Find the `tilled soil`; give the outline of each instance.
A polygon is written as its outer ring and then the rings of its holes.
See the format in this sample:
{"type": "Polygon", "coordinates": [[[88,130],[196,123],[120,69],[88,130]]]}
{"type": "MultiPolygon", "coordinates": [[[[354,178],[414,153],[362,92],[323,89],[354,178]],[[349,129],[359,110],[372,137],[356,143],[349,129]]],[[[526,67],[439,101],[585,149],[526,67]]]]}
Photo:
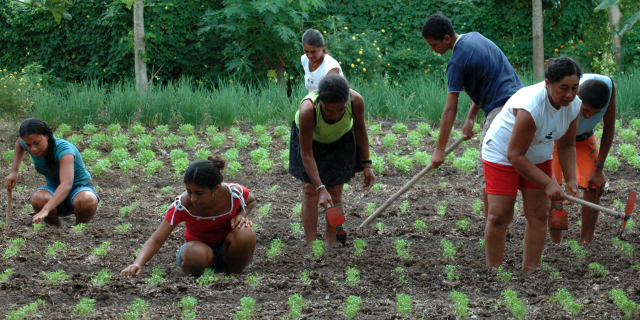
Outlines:
{"type": "MultiPolygon", "coordinates": [[[[359,173],[344,194],[348,241],[326,249],[322,258],[315,258],[305,243],[303,233],[293,233],[290,224],[302,220],[292,210],[301,200],[301,183],[289,175],[278,155],[287,145],[269,129],[274,139],[270,151],[276,165],[266,173],[258,172],[247,153],[258,146],[253,136],[247,149],[241,150],[239,161],[244,167],[237,175],[225,179],[246,185],[257,199],[257,208],[271,202],[272,208],[267,217],[250,216],[257,226],[257,246],[253,262],[242,275],[225,277],[207,286],[198,286],[196,278],[185,276],[175,261],[176,250],[183,244],[184,225],[178,227],[161,250],[136,278],[121,278],[118,273],[134,260],[135,251],[148,239],[164,217],[157,211],[184,190],[180,177],[174,177],[167,150],[162,150],[158,137],[151,147],[165,166],[150,178],[139,166],[124,174],[115,165],[94,178],[103,202],[90,226],[82,232],[71,231],[75,218],[62,218],[63,228],[46,227],[36,232],[31,225],[32,212],[24,210],[32,191],[45,183],[30,164],[19,178],[18,185],[27,187],[14,193],[11,225],[0,230],[0,248],[4,252],[11,239],[21,237],[27,241],[16,257],[1,261],[0,272],[12,267],[15,273],[0,285],[0,300],[3,315],[41,298],[46,304],[37,310],[38,317],[46,319],[69,319],[78,300],[85,297],[97,300],[93,311],[85,319],[115,319],[127,312],[135,297],[151,303],[143,318],[156,319],[181,318],[181,309],[178,303],[185,296],[196,297],[198,304],[195,310],[198,319],[230,319],[240,307],[240,299],[248,295],[256,300],[254,319],[286,318],[290,311],[287,299],[296,292],[304,297],[303,319],[344,319],[346,300],[349,295],[361,296],[362,305],[355,319],[452,319],[456,317],[450,295],[453,290],[467,294],[470,318],[512,319],[501,292],[510,289],[516,291],[528,310],[526,319],[567,319],[573,317],[551,297],[558,289],[566,288],[583,307],[576,319],[620,319],[624,314],[608,296],[612,288],[624,290],[631,301],[640,302],[640,269],[630,267],[640,262],[637,256],[629,257],[611,243],[619,222],[601,213],[594,243],[582,246],[587,258],[578,259],[567,245],[553,245],[548,238],[543,261],[561,274],[555,279],[543,268],[527,273],[520,270],[525,219],[521,207],[508,229],[504,269],[512,273],[510,281],[500,280],[497,270],[485,268],[484,250],[478,241],[484,237],[484,217],[472,211],[471,205],[482,196],[476,172],[465,174],[448,163],[440,169],[429,173],[373,223],[364,229],[357,228],[367,216],[364,209],[370,201],[379,206],[423,168],[416,164],[408,174],[391,167],[376,180],[386,186],[376,192],[361,191],[362,177],[359,173]],[[397,312],[396,293],[410,294],[412,299],[412,313],[405,316],[397,312]],[[40,273],[63,269],[69,278],[57,284],[49,284],[40,273]],[[106,267],[114,275],[106,285],[99,287],[91,283],[92,276],[106,267]],[[393,246],[396,238],[410,241],[410,258],[400,258],[393,246]],[[266,254],[272,240],[281,238],[287,244],[278,256],[270,260],[266,254]],[[57,240],[67,245],[68,250],[53,257],[46,255],[47,247],[57,240]],[[446,238],[457,246],[453,260],[444,257],[440,241],[446,238]],[[164,280],[157,286],[147,285],[152,268],[164,269],[164,280]],[[360,280],[352,286],[345,282],[347,266],[360,270],[360,280]],[[600,262],[610,273],[606,276],[597,276],[587,267],[590,262],[600,262]],[[112,243],[106,256],[94,257],[91,250],[107,240],[112,243]],[[362,256],[355,256],[353,242],[357,237],[369,243],[362,256]],[[136,202],[140,205],[122,219],[119,213],[121,208],[136,202]],[[449,282],[445,272],[445,265],[454,265],[457,278],[449,282]],[[417,231],[413,225],[417,218],[427,223],[428,231],[417,231]],[[448,202],[445,217],[437,215],[438,206],[443,199],[448,202]],[[134,226],[119,234],[114,227],[127,222],[134,226]],[[406,214],[401,213],[398,207],[405,199],[411,203],[406,214]],[[469,229],[461,230],[455,224],[462,219],[469,220],[469,229]],[[300,277],[306,269],[313,283],[304,284],[300,277]],[[160,189],[171,185],[174,189],[163,194],[160,189]],[[281,187],[271,194],[268,190],[276,184],[281,187]],[[386,227],[380,230],[374,225],[381,221],[386,227]],[[136,191],[124,192],[133,185],[139,186],[136,191]],[[409,282],[398,281],[403,274],[409,282]]],[[[639,172],[621,159],[622,165],[617,171],[606,170],[610,186],[601,203],[609,208],[617,198],[625,204],[629,190],[640,190],[639,172]]],[[[564,239],[579,239],[579,206],[569,207],[570,229],[564,239]]],[[[4,151],[12,147],[16,138],[13,127],[1,123],[0,136],[4,151]]],[[[393,123],[383,122],[383,133],[372,137],[372,149],[379,155],[388,154],[381,141],[393,123]]],[[[413,150],[401,134],[395,149],[408,156],[413,150]]],[[[638,230],[626,231],[622,239],[639,248],[638,230]]],[[[187,150],[192,161],[195,149],[209,148],[206,134],[198,133],[202,141],[194,150],[187,150]]],[[[233,137],[229,135],[224,145],[212,153],[220,154],[233,146],[233,137]]],[[[421,146],[429,153],[433,150],[433,139],[426,136],[421,146]]],[[[11,165],[3,161],[0,172],[3,177],[9,173],[11,165]]],[[[99,150],[107,157],[112,148],[105,143],[99,150]]],[[[319,237],[324,238],[324,220],[320,218],[319,237]]],[[[83,151],[88,145],[86,135],[78,148],[83,151]]],[[[6,194],[4,190],[0,199],[4,213],[6,194]]],[[[249,135],[251,126],[243,125],[241,130],[249,135]]],[[[454,151],[458,157],[465,151],[463,146],[454,151]]],[[[475,137],[467,147],[479,147],[475,137]]],[[[134,157],[133,136],[128,148],[134,157]]],[[[615,145],[623,143],[616,137],[615,145]]]]}

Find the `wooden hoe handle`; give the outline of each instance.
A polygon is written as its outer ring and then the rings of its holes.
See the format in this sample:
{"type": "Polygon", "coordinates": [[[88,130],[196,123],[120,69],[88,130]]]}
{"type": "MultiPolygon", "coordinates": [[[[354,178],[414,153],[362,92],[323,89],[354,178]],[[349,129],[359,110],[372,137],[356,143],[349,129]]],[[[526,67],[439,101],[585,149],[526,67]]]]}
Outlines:
{"type": "MultiPolygon", "coordinates": [[[[358,227],[362,228],[368,225],[375,219],[388,207],[399,197],[407,191],[419,180],[433,167],[433,163],[431,163],[416,175],[406,184],[397,192],[392,196],[370,216],[358,227]]],[[[463,140],[462,136],[452,144],[445,152],[445,156],[452,152],[463,140]]]]}
{"type": "Polygon", "coordinates": [[[6,211],[6,222],[5,220],[6,227],[9,227],[10,223],[11,211],[12,204],[11,206],[12,196],[12,191],[8,191],[8,199],[6,211]]]}

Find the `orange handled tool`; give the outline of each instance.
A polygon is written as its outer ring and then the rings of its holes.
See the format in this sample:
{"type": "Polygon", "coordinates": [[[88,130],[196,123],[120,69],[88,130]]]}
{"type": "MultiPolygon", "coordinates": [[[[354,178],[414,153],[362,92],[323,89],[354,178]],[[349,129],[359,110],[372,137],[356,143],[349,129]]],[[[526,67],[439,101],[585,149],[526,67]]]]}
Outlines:
{"type": "Polygon", "coordinates": [[[630,218],[630,214],[631,214],[635,204],[636,198],[636,192],[630,191],[626,207],[625,212],[621,212],[617,211],[598,205],[592,203],[579,198],[574,197],[566,195],[565,198],[568,200],[590,208],[597,210],[613,217],[621,219],[622,223],[617,231],[617,235],[620,236],[622,235],[626,227],[627,222],[630,218]]]}
{"type": "Polygon", "coordinates": [[[555,208],[552,212],[548,220],[548,225],[550,230],[568,230],[568,221],[567,212],[563,208],[562,200],[555,203],[555,208]]]}
{"type": "Polygon", "coordinates": [[[337,204],[326,208],[325,212],[329,221],[330,225],[336,228],[337,232],[336,236],[336,240],[340,241],[344,245],[346,244],[346,240],[347,234],[343,226],[345,220],[342,208],[342,204],[337,204]]]}

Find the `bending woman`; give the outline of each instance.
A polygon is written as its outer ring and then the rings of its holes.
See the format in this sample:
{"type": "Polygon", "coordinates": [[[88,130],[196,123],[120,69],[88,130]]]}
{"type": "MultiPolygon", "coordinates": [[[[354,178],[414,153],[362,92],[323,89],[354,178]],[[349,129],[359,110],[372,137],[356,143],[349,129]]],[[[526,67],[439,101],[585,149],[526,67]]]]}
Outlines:
{"type": "Polygon", "coordinates": [[[90,222],[95,215],[100,198],[92,186],[90,174],[87,170],[78,149],[70,142],[55,137],[51,128],[43,120],[36,118],[31,118],[23,121],[19,129],[19,137],[15,144],[13,161],[11,173],[5,178],[6,186],[8,192],[12,191],[17,182],[20,165],[26,152],[30,155],[37,172],[45,176],[47,185],[39,188],[32,194],[30,202],[36,212],[32,220],[33,223],[45,222],[50,225],[61,226],[60,217],[75,215],[77,224],[90,222]]]}
{"type": "MultiPolygon", "coordinates": [[[[364,117],[365,104],[363,98],[356,92],[350,89],[349,83],[341,75],[329,75],[322,80],[318,90],[311,93],[304,98],[291,129],[289,173],[302,181],[303,192],[302,207],[302,218],[307,244],[310,245],[317,238],[318,206],[325,207],[342,203],[343,184],[350,182],[357,172],[364,171],[364,184],[363,189],[368,190],[373,186],[375,179],[371,166],[368,140],[364,117]]],[[[326,225],[326,234],[325,243],[332,246],[335,241],[336,231],[325,217],[326,225]]]]}
{"type": "Polygon", "coordinates": [[[187,191],[179,196],[166,212],[164,219],[152,236],[144,245],[135,261],[121,272],[122,276],[139,275],[143,266],[155,255],[178,224],[185,221],[185,244],[179,249],[176,257],[178,265],[186,275],[200,276],[206,268],[212,268],[219,272],[241,274],[246,266],[251,262],[256,242],[255,231],[247,217],[255,205],[254,198],[247,188],[238,184],[222,183],[223,177],[220,171],[225,167],[226,163],[222,156],[194,162],[186,170],[183,181],[187,191]]]}
{"type": "Polygon", "coordinates": [[[526,271],[533,270],[538,266],[545,243],[547,228],[547,214],[551,201],[561,201],[565,199],[563,190],[552,177],[552,162],[551,158],[556,140],[560,165],[565,175],[567,194],[575,196],[577,192],[575,139],[581,102],[576,97],[582,72],[578,64],[567,56],[548,60],[544,81],[520,90],[509,99],[504,108],[492,124],[483,141],[482,153],[488,198],[488,211],[485,232],[485,243],[486,263],[489,268],[501,265],[503,261],[507,228],[514,215],[514,205],[519,188],[522,193],[526,223],[522,269],[526,271]]]}
{"type": "Polygon", "coordinates": [[[332,57],[329,55],[324,42],[324,37],[318,30],[312,29],[308,29],[303,35],[302,40],[304,53],[301,57],[301,63],[305,72],[305,85],[309,92],[311,92],[318,89],[321,81],[326,75],[337,74],[344,77],[340,64],[332,57]]]}

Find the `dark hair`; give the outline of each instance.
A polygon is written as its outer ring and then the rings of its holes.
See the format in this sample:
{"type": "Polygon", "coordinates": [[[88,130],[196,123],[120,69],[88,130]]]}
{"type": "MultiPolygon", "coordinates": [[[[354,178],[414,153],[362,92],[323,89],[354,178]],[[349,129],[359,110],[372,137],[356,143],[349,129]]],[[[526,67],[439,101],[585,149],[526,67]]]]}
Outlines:
{"type": "Polygon", "coordinates": [[[350,85],[346,79],[342,76],[337,74],[332,74],[327,76],[326,76],[321,80],[319,84],[318,95],[316,102],[325,103],[344,103],[348,102],[351,98],[350,93],[350,85]]]}
{"type": "MultiPolygon", "coordinates": [[[[302,39],[302,43],[304,44],[308,44],[315,47],[321,48],[325,44],[323,35],[318,30],[314,29],[309,29],[303,34],[302,39]]],[[[326,55],[328,52],[326,48],[323,48],[323,51],[326,55]]]]}
{"type": "Polygon", "coordinates": [[[213,157],[209,155],[208,160],[202,160],[191,163],[186,170],[183,181],[184,184],[193,183],[198,186],[213,189],[222,183],[223,179],[221,172],[226,167],[226,161],[220,155],[213,157]]]}
{"type": "Polygon", "coordinates": [[[567,76],[577,75],[580,79],[582,76],[582,71],[578,63],[572,59],[565,56],[555,58],[551,58],[547,61],[546,65],[545,78],[552,84],[562,79],[567,76]]]}
{"type": "Polygon", "coordinates": [[[580,85],[578,95],[582,102],[592,108],[597,109],[602,109],[606,105],[609,100],[610,96],[610,90],[608,85],[604,81],[596,79],[589,79],[584,82],[580,85]]]}
{"type": "Polygon", "coordinates": [[[449,35],[452,38],[455,34],[451,21],[443,15],[439,14],[434,14],[429,17],[424,24],[422,28],[422,34],[423,38],[427,39],[431,39],[439,41],[443,40],[445,35],[449,35]]]}
{"type": "Polygon", "coordinates": [[[55,149],[56,145],[52,128],[48,124],[42,120],[38,118],[30,118],[23,121],[20,126],[19,131],[19,136],[23,138],[28,135],[35,134],[46,136],[48,136],[47,142],[48,144],[47,148],[43,154],[44,158],[44,162],[46,166],[50,171],[55,172],[60,169],[58,167],[58,162],[55,157],[55,149]]]}

